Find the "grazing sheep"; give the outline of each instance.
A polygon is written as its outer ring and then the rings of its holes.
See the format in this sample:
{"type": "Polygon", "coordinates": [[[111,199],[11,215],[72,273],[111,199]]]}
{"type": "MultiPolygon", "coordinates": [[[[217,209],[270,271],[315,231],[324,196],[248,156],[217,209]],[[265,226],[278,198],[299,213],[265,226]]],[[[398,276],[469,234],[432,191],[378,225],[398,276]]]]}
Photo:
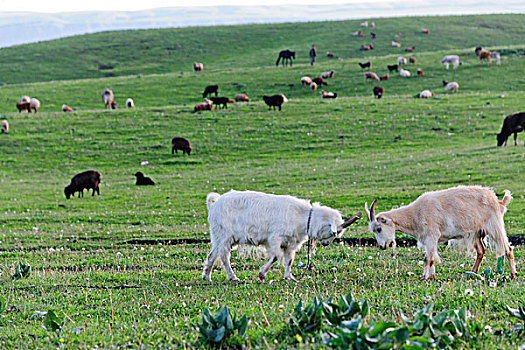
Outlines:
{"type": "Polygon", "coordinates": [[[361,46],[360,50],[365,51],[372,50],[374,49],[374,45],[372,44],[368,44],[370,45],[361,45],[361,46]]]}
{"type": "Polygon", "coordinates": [[[31,103],[31,109],[33,109],[35,113],[37,112],[40,107],[40,102],[39,100],[35,98],[31,98],[30,105],[31,103]]]}
{"type": "Polygon", "coordinates": [[[335,71],[333,70],[332,70],[328,72],[324,72],[320,74],[320,77],[324,79],[332,78],[334,75],[335,71]]]}
{"type": "Polygon", "coordinates": [[[356,215],[344,221],[339,211],[316,203],[312,205],[309,201],[286,195],[276,195],[250,191],[237,191],[233,190],[222,195],[212,192],[208,194],[206,200],[211,242],[211,250],[204,265],[202,276],[204,280],[210,281],[214,263],[219,256],[224,270],[229,280],[239,281],[231,267],[230,260],[230,251],[235,245],[265,246],[270,259],[259,271],[258,276],[261,281],[265,281],[267,273],[273,264],[283,258],[285,267],[284,280],[294,280],[291,270],[296,253],[305,242],[309,241],[309,246],[314,247],[318,241],[325,244],[331,243],[335,238],[341,236],[346,228],[357,219],[356,215]]]}
{"type": "Polygon", "coordinates": [[[105,106],[105,109],[114,109],[112,105],[112,104],[114,100],[114,96],[112,90],[108,89],[105,89],[102,94],[102,100],[105,106]]]}
{"type": "Polygon", "coordinates": [[[235,101],[240,102],[250,102],[250,100],[246,94],[236,94],[235,97],[235,101]]]}
{"type": "Polygon", "coordinates": [[[196,104],[194,107],[194,112],[209,110],[213,110],[213,102],[209,100],[206,98],[204,98],[204,102],[202,103],[196,104]]]}
{"type": "Polygon", "coordinates": [[[453,91],[456,93],[457,93],[459,88],[459,84],[456,82],[450,82],[450,83],[444,80],[443,79],[443,84],[445,88],[445,92],[448,93],[452,91],[453,91]]]}
{"type": "Polygon", "coordinates": [[[327,52],[326,55],[328,58],[334,58],[335,57],[333,53],[329,52],[327,52]]]}
{"type": "Polygon", "coordinates": [[[369,61],[364,63],[358,62],[359,66],[363,69],[367,68],[370,69],[372,64],[372,63],[373,62],[369,61]]]}
{"type": "Polygon", "coordinates": [[[399,34],[395,34],[394,37],[394,39],[398,39],[401,38],[401,34],[397,33],[399,34]]]}
{"type": "Polygon", "coordinates": [[[25,102],[30,103],[31,99],[29,96],[25,95],[23,95],[22,97],[21,95],[20,102],[23,103],[25,102]]]}
{"type": "Polygon", "coordinates": [[[208,85],[210,86],[206,86],[204,91],[202,95],[204,99],[205,98],[210,94],[215,93],[216,98],[218,95],[218,85],[208,85]]]}
{"type": "Polygon", "coordinates": [[[475,52],[478,57],[480,63],[483,59],[487,60],[487,64],[490,65],[492,59],[496,59],[496,64],[500,66],[500,53],[498,52],[493,52],[485,50],[483,50],[481,46],[479,46],[475,48],[475,52]]]}
{"type": "Polygon", "coordinates": [[[449,64],[453,64],[453,68],[456,70],[460,63],[459,58],[459,56],[455,55],[447,55],[449,56],[445,56],[441,61],[441,65],[443,65],[445,64],[447,71],[449,68],[449,64]]]}
{"type": "Polygon", "coordinates": [[[364,35],[361,31],[357,31],[353,33],[353,36],[364,37],[364,35]]]}
{"type": "Polygon", "coordinates": [[[140,186],[155,185],[155,183],[151,178],[147,177],[146,178],[142,172],[138,172],[133,175],[136,177],[136,185],[140,186]]]}
{"type": "Polygon", "coordinates": [[[516,147],[518,145],[517,140],[517,136],[518,132],[521,132],[525,130],[525,112],[517,112],[519,113],[514,113],[505,117],[501,131],[497,136],[497,145],[498,147],[504,144],[507,145],[507,141],[509,136],[514,132],[514,143],[516,147]]]}
{"type": "Polygon", "coordinates": [[[376,34],[372,32],[370,34],[371,39],[375,39],[376,38],[376,34]]]}
{"type": "Polygon", "coordinates": [[[65,112],[73,112],[73,109],[70,107],[64,104],[62,106],[62,111],[65,112]]]}
{"type": "Polygon", "coordinates": [[[314,82],[313,81],[310,85],[310,88],[312,92],[315,92],[317,89],[317,84],[314,82]]]}
{"type": "Polygon", "coordinates": [[[406,48],[405,51],[406,52],[413,52],[415,49],[414,45],[413,47],[406,48]]]}
{"type": "Polygon", "coordinates": [[[203,64],[201,63],[196,63],[198,62],[194,63],[193,64],[193,69],[195,72],[199,71],[203,71],[203,64]]]}
{"type": "Polygon", "coordinates": [[[321,85],[326,85],[326,86],[328,85],[326,81],[322,78],[321,77],[317,77],[313,79],[312,78],[312,82],[313,82],[320,86],[321,85]]]}
{"type": "Polygon", "coordinates": [[[327,92],[323,90],[322,89],[321,94],[322,98],[333,99],[337,98],[337,93],[329,92],[327,92]]]}
{"type": "Polygon", "coordinates": [[[135,108],[135,105],[133,99],[129,98],[126,101],[126,107],[129,108],[135,108]]]}
{"type": "Polygon", "coordinates": [[[379,100],[384,94],[384,88],[380,86],[376,86],[373,88],[373,92],[376,98],[377,97],[379,100]]]}
{"type": "Polygon", "coordinates": [[[230,103],[235,102],[235,101],[230,99],[227,97],[210,97],[210,99],[213,103],[214,105],[219,106],[223,105],[222,106],[227,109],[227,104],[230,103]]]}
{"type": "Polygon", "coordinates": [[[394,71],[398,72],[398,66],[399,68],[398,64],[394,64],[396,65],[387,65],[387,69],[388,67],[389,72],[393,72],[394,71]]]}
{"type": "Polygon", "coordinates": [[[392,47],[401,47],[401,43],[393,41],[391,43],[392,47]]]}
{"type": "Polygon", "coordinates": [[[411,74],[408,70],[400,69],[399,72],[401,77],[410,77],[411,75],[411,74]]]}
{"type": "Polygon", "coordinates": [[[389,80],[389,74],[387,73],[386,75],[378,77],[380,78],[380,81],[389,80]]]}
{"type": "Polygon", "coordinates": [[[364,74],[364,78],[365,82],[369,79],[375,80],[376,81],[380,81],[380,79],[376,73],[370,72],[365,72],[364,74]]]}
{"type": "Polygon", "coordinates": [[[178,153],[178,150],[182,150],[183,154],[188,154],[186,155],[190,156],[192,149],[191,144],[189,140],[181,137],[174,137],[171,142],[172,143],[172,147],[171,152],[172,154],[177,153],[178,153]]]}
{"type": "Polygon", "coordinates": [[[429,34],[429,30],[424,28],[422,28],[421,31],[422,34],[429,34]]]}
{"type": "Polygon", "coordinates": [[[29,102],[18,102],[17,101],[16,106],[19,111],[19,113],[23,110],[28,111],[26,112],[31,113],[31,103],[29,102]]]}
{"type": "Polygon", "coordinates": [[[398,64],[399,65],[403,65],[407,64],[407,61],[405,57],[400,56],[400,58],[399,56],[397,60],[398,64]]]}
{"type": "Polygon", "coordinates": [[[9,131],[9,124],[7,120],[2,120],[1,125],[1,133],[8,133],[9,131]]]}
{"type": "Polygon", "coordinates": [[[363,22],[359,25],[362,27],[368,27],[368,21],[364,21],[366,22],[363,22]]]}
{"type": "Polygon", "coordinates": [[[371,22],[370,25],[370,27],[374,28],[375,26],[375,22],[371,22]]]}
{"type": "Polygon", "coordinates": [[[419,77],[423,76],[423,70],[420,68],[418,68],[417,71],[417,76],[419,77]]]}
{"type": "Polygon", "coordinates": [[[100,194],[99,185],[101,181],[101,173],[97,171],[93,170],[89,170],[78,174],[73,177],[71,181],[70,185],[66,186],[64,190],[65,195],[66,199],[70,199],[71,195],[75,196],[74,195],[75,192],[79,192],[78,197],[83,196],[83,190],[87,189],[89,194],[89,189],[93,189],[92,195],[93,197],[96,191],[99,196],[100,194]]]}
{"type": "Polygon", "coordinates": [[[503,217],[512,198],[510,191],[506,190],[503,198],[500,202],[491,189],[478,186],[460,186],[443,190],[424,193],[409,205],[374,215],[375,199],[369,210],[365,202],[365,209],[369,222],[369,229],[375,236],[380,249],[385,249],[389,246],[395,246],[395,231],[414,237],[425,249],[425,264],[421,280],[432,280],[435,276],[435,268],[434,263],[439,261],[437,246],[452,239],[461,239],[470,251],[477,251],[477,259],[471,271],[477,273],[485,253],[485,248],[483,242],[485,236],[489,237],[495,244],[497,257],[506,255],[510,266],[511,278],[516,278],[516,271],[513,253],[506,234],[503,217]]]}
{"type": "Polygon", "coordinates": [[[309,77],[305,76],[301,78],[301,83],[303,87],[306,86],[310,86],[311,82],[312,84],[312,79],[309,77]]]}
{"type": "Polygon", "coordinates": [[[424,99],[423,98],[427,99],[432,97],[435,95],[429,90],[425,90],[419,93],[419,98],[420,98],[424,99]]]}
{"type": "Polygon", "coordinates": [[[288,101],[284,94],[281,94],[283,93],[271,96],[264,95],[263,98],[264,102],[269,106],[269,111],[273,107],[274,111],[277,106],[280,112],[282,104],[287,102],[288,101]]]}
{"type": "Polygon", "coordinates": [[[409,57],[409,63],[411,64],[415,64],[416,62],[416,61],[415,57],[409,57]]]}

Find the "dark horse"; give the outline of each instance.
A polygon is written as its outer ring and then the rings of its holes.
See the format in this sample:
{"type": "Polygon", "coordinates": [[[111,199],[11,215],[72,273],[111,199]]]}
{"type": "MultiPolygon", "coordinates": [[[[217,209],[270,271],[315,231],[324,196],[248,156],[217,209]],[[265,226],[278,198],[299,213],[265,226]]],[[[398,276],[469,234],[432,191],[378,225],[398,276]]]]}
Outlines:
{"type": "Polygon", "coordinates": [[[295,59],[295,52],[288,50],[284,50],[279,53],[279,56],[276,62],[276,66],[278,66],[281,59],[282,58],[283,59],[282,64],[285,65],[288,60],[291,66],[293,63],[292,59],[295,59]]]}

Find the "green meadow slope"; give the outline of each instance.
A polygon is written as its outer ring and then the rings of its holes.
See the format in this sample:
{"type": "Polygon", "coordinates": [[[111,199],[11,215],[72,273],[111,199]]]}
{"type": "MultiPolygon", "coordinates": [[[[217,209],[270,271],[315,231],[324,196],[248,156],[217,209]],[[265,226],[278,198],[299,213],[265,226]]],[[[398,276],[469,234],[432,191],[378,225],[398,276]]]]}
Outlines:
{"type": "MultiPolygon", "coordinates": [[[[214,311],[224,304],[250,319],[245,337],[234,337],[223,345],[228,348],[326,348],[318,331],[301,338],[279,336],[298,302],[352,293],[357,300],[368,299],[371,314],[365,320],[399,322],[402,312],[409,317],[430,303],[437,310],[468,308],[470,334],[454,338],[450,347],[515,349],[523,340],[514,329],[524,323],[508,316],[504,306],[523,306],[525,249],[521,246],[514,247],[519,277],[514,282],[499,274],[487,275],[486,283],[466,276],[475,257],[439,247],[442,261],[436,268],[436,281],[419,282],[424,254],[413,247],[382,251],[373,246],[357,247],[336,244],[319,248],[314,257],[315,268],[299,284],[283,282],[282,266],[270,270],[267,283],[256,282],[257,271],[264,262],[257,254],[233,252],[231,263],[241,283],[229,283],[220,268],[214,269],[211,283],[201,281],[201,268],[210,247],[205,243],[173,245],[176,239],[208,239],[206,196],[210,191],[251,190],[293,195],[339,209],[345,216],[361,210],[376,197],[379,212],[409,203],[425,192],[468,183],[469,174],[474,184],[493,187],[500,198],[505,188],[515,196],[504,217],[508,235],[525,237],[524,134],[517,136],[521,145],[496,148],[495,134],[500,130],[504,116],[525,108],[523,15],[495,15],[376,19],[374,52],[359,52],[359,45],[373,41],[354,37],[350,33],[360,29],[357,21],[239,26],[100,33],[0,50],[0,118],[9,120],[11,131],[0,135],[0,258],[0,348],[199,348],[197,327],[205,306],[214,311]],[[399,55],[417,58],[408,70],[424,69],[423,77],[402,78],[393,73],[388,81],[365,83],[357,61],[372,60],[372,70],[382,76],[399,55]],[[75,173],[92,168],[102,172],[101,195],[66,200],[62,191],[75,173]],[[221,96],[247,93],[253,101],[195,114],[192,105],[202,101],[202,89],[209,84],[219,84],[221,96]],[[299,86],[302,75],[315,76],[332,68],[336,72],[323,89],[339,93],[337,100],[322,100],[319,93],[299,86]],[[501,66],[478,64],[472,48],[478,44],[497,49],[503,54],[501,66]],[[274,67],[277,51],[286,47],[302,51],[293,67],[274,67]],[[36,97],[43,103],[38,113],[16,113],[15,104],[21,95],[36,97]],[[268,111],[260,96],[283,92],[290,100],[281,111],[268,111]],[[192,140],[192,156],[170,153],[170,139],[177,135],[192,140]],[[104,111],[100,95],[105,87],[114,90],[119,109],[104,111]],[[438,62],[446,54],[459,54],[463,63],[457,70],[446,71],[438,62]],[[139,170],[156,180],[157,186],[137,188],[133,174],[139,170]],[[61,331],[53,332],[41,313],[53,309],[61,321],[61,331]],[[27,278],[11,278],[19,261],[33,266],[27,278]],[[311,68],[305,55],[312,42],[318,47],[319,61],[311,68]],[[459,94],[444,95],[442,79],[459,82],[459,94]],[[413,97],[425,88],[434,91],[435,97],[426,101],[413,97]],[[377,83],[385,88],[385,98],[375,100],[371,90],[377,83]],[[403,49],[391,48],[393,34],[402,32],[403,49]],[[190,70],[192,61],[204,61],[206,70],[196,73],[190,70]],[[138,108],[130,110],[123,107],[126,97],[133,97],[138,108]],[[344,58],[341,62],[323,57],[327,49],[344,58]],[[74,113],[59,112],[64,103],[76,108],[74,113]],[[416,46],[415,54],[404,53],[404,46],[416,46]],[[422,26],[431,29],[429,36],[418,33],[422,26]],[[100,65],[114,65],[113,69],[100,70],[100,65]]],[[[371,238],[366,220],[360,220],[345,233],[345,237],[371,238]]],[[[306,250],[302,247],[291,270],[297,277],[304,269],[306,250]]],[[[496,256],[490,249],[481,269],[496,269],[496,256]]]]}

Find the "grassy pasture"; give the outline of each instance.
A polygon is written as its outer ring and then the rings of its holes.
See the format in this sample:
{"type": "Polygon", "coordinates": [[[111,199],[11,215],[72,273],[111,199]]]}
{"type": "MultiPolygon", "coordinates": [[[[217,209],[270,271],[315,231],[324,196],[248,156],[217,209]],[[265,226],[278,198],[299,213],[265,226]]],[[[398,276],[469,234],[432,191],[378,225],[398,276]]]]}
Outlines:
{"type": "MultiPolygon", "coordinates": [[[[472,174],[473,183],[493,187],[498,194],[508,188],[515,196],[504,218],[509,235],[525,235],[524,161],[523,133],[519,147],[495,148],[495,134],[501,128],[502,116],[522,109],[525,96],[522,75],[525,70],[524,57],[514,54],[503,56],[502,66],[485,67],[476,63],[470,41],[463,43],[471,23],[504,23],[505,28],[489,27],[484,37],[489,45],[498,45],[496,38],[503,33],[508,50],[524,49],[523,36],[517,37],[523,16],[465,16],[403,20],[403,32],[413,33],[425,24],[440,20],[462,24],[458,41],[436,40],[437,52],[417,52],[417,66],[424,69],[425,77],[384,81],[386,96],[379,101],[371,96],[372,83],[364,84],[357,51],[341,62],[322,60],[313,68],[300,63],[291,68],[262,67],[275,59],[274,48],[257,47],[257,54],[243,66],[223,48],[213,68],[196,75],[188,71],[192,56],[184,63],[184,71],[152,69],[136,54],[141,70],[121,70],[125,77],[45,82],[10,84],[0,88],[0,109],[11,124],[11,133],[0,135],[0,236],[1,275],[0,348],[109,348],[196,347],[196,328],[204,307],[214,310],[225,304],[251,319],[246,338],[237,340],[249,347],[303,347],[292,342],[274,343],[276,332],[281,329],[298,301],[351,293],[369,300],[374,320],[396,320],[400,310],[409,315],[431,302],[437,310],[468,307],[474,321],[493,328],[478,338],[465,340],[468,348],[485,348],[497,343],[499,348],[514,349],[521,341],[508,334],[517,323],[504,312],[505,303],[514,307],[522,303],[524,247],[515,247],[519,279],[490,287],[465,276],[475,258],[451,251],[439,250],[443,261],[437,267],[437,281],[419,282],[423,254],[415,248],[399,248],[396,255],[373,247],[332,246],[320,248],[314,258],[315,269],[299,284],[282,282],[283,268],[272,269],[265,284],[255,281],[258,268],[265,262],[256,256],[233,253],[232,264],[242,283],[229,283],[218,267],[213,271],[211,284],[200,281],[201,267],[209,248],[207,244],[160,245],[126,244],[128,240],[207,239],[205,195],[212,190],[221,193],[233,188],[294,195],[340,209],[346,215],[363,209],[364,202],[378,197],[378,211],[409,203],[421,193],[467,183],[467,176],[472,174]],[[205,84],[218,83],[227,96],[246,91],[256,101],[206,113],[191,113],[205,84]],[[87,168],[102,171],[101,196],[65,199],[62,191],[74,174],[87,168]],[[343,97],[329,102],[299,86],[301,75],[314,75],[332,68],[337,71],[327,90],[337,92],[343,97]],[[113,89],[121,107],[128,96],[135,98],[137,110],[101,111],[100,93],[106,86],[113,89]],[[40,98],[43,110],[36,114],[15,114],[14,103],[23,93],[40,98]],[[42,320],[32,314],[53,308],[64,323],[61,334],[42,329],[42,320]],[[261,94],[283,92],[291,99],[280,112],[269,111],[260,100],[261,94]],[[189,137],[195,150],[190,157],[170,154],[170,140],[174,136],[189,137]],[[456,71],[445,71],[438,62],[447,52],[448,46],[466,62],[456,71]],[[133,175],[139,169],[159,183],[156,187],[135,188],[133,175]],[[28,278],[13,281],[12,274],[19,261],[29,263],[34,269],[28,278]],[[442,94],[441,79],[460,82],[460,94],[447,96],[442,94]],[[413,99],[413,95],[428,87],[439,95],[431,100],[413,99]],[[64,102],[79,110],[70,114],[57,112],[64,102]],[[475,295],[464,294],[470,288],[475,295]]],[[[319,25],[346,25],[347,34],[357,29],[354,22],[297,24],[306,48],[319,25]]],[[[377,49],[373,70],[381,74],[398,55],[391,48],[377,49]]],[[[157,46],[163,30],[125,33],[157,46]]],[[[28,50],[50,50],[62,40],[8,49],[13,54],[28,50]]],[[[95,45],[104,35],[65,39],[73,47],[95,45]]],[[[279,32],[286,25],[246,26],[245,35],[259,35],[262,30],[279,32]]],[[[346,237],[370,237],[363,219],[350,228],[346,237]]],[[[376,33],[391,36],[390,19],[379,19],[376,33]]],[[[481,268],[496,267],[495,253],[489,253],[481,268]]],[[[185,38],[199,27],[169,31],[185,38]]],[[[90,77],[79,72],[66,71],[64,79],[90,77]]],[[[323,347],[319,342],[306,339],[308,349],[323,347]]],[[[305,248],[301,250],[296,261],[305,263],[305,248]]],[[[303,272],[296,262],[292,271],[297,275],[303,272]]],[[[100,52],[92,51],[93,57],[103,57],[100,52]]],[[[53,67],[44,60],[41,67],[53,67]]]]}

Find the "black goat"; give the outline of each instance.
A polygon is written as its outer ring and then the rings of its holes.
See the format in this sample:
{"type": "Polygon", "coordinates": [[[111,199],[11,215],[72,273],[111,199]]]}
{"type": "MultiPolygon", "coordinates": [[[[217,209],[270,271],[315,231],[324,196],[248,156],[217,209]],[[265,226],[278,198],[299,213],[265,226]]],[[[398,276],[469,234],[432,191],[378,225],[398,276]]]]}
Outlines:
{"type": "Polygon", "coordinates": [[[387,67],[389,71],[389,72],[393,72],[394,71],[398,72],[398,64],[394,64],[396,65],[387,65],[387,67]]]}
{"type": "Polygon", "coordinates": [[[99,185],[101,181],[101,173],[97,171],[93,170],[89,170],[75,175],[72,179],[70,185],[66,186],[64,190],[65,195],[66,199],[70,199],[71,195],[75,196],[74,195],[75,192],[79,192],[78,197],[83,196],[83,190],[87,189],[89,193],[89,189],[93,190],[92,197],[95,193],[95,190],[99,196],[100,194],[99,185]]]}
{"type": "Polygon", "coordinates": [[[206,98],[208,95],[209,94],[215,93],[215,96],[218,96],[218,85],[209,85],[211,86],[206,86],[206,87],[203,93],[203,98],[206,98]]]}
{"type": "Polygon", "coordinates": [[[136,181],[136,185],[144,186],[145,185],[155,185],[155,183],[151,178],[147,177],[146,178],[142,172],[137,172],[137,173],[133,175],[136,176],[137,180],[136,181]]]}
{"type": "Polygon", "coordinates": [[[273,106],[275,111],[275,107],[278,107],[280,112],[281,110],[281,105],[286,102],[288,101],[284,95],[285,94],[277,94],[279,95],[268,96],[264,95],[263,98],[264,102],[269,106],[269,111],[273,106]]]}
{"type": "Polygon", "coordinates": [[[505,117],[502,128],[500,133],[497,134],[497,147],[504,145],[506,146],[508,137],[514,132],[514,143],[517,147],[517,133],[525,130],[525,112],[517,112],[519,113],[514,113],[505,117]]]}

